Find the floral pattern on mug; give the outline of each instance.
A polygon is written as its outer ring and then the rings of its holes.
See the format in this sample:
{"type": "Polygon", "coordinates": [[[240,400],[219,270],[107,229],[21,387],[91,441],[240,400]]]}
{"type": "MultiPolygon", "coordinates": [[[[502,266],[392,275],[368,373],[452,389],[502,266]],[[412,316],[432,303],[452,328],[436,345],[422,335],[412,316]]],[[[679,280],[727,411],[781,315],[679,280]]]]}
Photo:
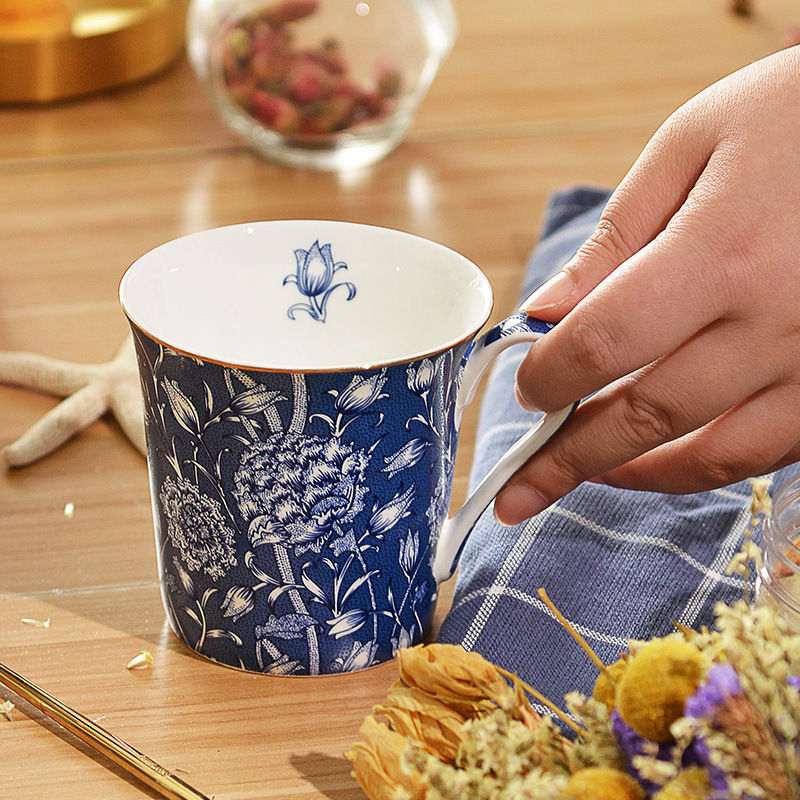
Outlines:
{"type": "Polygon", "coordinates": [[[294,251],[297,267],[296,273],[288,275],[284,280],[284,285],[291,283],[296,285],[299,292],[308,299],[309,303],[298,303],[291,306],[287,313],[290,319],[295,319],[297,311],[304,311],[313,319],[324,323],[326,319],[326,306],[331,295],[336,288],[343,287],[348,291],[347,300],[351,300],[355,297],[357,290],[354,284],[350,282],[334,283],[334,273],[348,268],[346,262],[335,262],[332,255],[330,242],[321,246],[317,239],[308,250],[299,248],[294,251]]]}
{"type": "Polygon", "coordinates": [[[167,520],[167,535],[189,569],[195,571],[203,571],[215,580],[222,578],[230,568],[236,565],[233,535],[223,516],[218,502],[200,493],[197,487],[186,479],[179,477],[174,481],[168,476],[160,489],[159,500],[167,520]]]}
{"type": "Polygon", "coordinates": [[[364,483],[364,473],[369,461],[368,455],[335,438],[328,439],[297,434],[274,435],[245,452],[234,476],[235,494],[239,509],[248,526],[247,535],[253,547],[264,544],[278,544],[293,548],[297,556],[310,549],[318,553],[329,536],[337,531],[340,535],[362,510],[367,489],[364,483]]]}
{"type": "MultiPolygon", "coordinates": [[[[341,672],[362,669],[392,658],[398,649],[419,642],[430,620],[437,591],[431,572],[432,556],[449,501],[457,435],[452,410],[465,345],[416,362],[364,371],[302,374],[249,371],[202,361],[172,351],[134,328],[147,411],[148,454],[155,490],[159,562],[164,573],[165,602],[172,627],[184,642],[205,656],[244,669],[282,675],[341,672]]],[[[327,278],[317,277],[313,287],[321,287],[327,278]]]]}

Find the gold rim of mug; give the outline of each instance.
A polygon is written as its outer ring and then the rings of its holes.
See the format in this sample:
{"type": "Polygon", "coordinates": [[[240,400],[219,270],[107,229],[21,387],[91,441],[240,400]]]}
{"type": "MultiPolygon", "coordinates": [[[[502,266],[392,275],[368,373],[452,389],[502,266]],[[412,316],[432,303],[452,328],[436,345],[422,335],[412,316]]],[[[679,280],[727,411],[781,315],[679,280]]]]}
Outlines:
{"type": "Polygon", "coordinates": [[[350,366],[295,369],[280,367],[259,367],[227,362],[213,358],[200,355],[173,345],[148,332],[134,321],[126,314],[129,324],[136,330],[154,342],[176,353],[202,362],[239,370],[250,372],[285,374],[336,374],[352,372],[364,372],[412,363],[437,356],[460,345],[476,336],[490,318],[493,303],[490,307],[481,323],[473,330],[461,338],[451,341],[446,345],[428,352],[398,359],[350,366]]]}

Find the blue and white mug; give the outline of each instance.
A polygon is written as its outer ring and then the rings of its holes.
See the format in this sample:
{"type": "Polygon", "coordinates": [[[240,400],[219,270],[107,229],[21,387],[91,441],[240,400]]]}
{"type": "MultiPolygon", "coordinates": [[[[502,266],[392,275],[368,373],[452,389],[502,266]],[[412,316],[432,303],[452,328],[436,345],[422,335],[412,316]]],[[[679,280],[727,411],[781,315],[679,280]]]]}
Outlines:
{"type": "Polygon", "coordinates": [[[312,675],[360,670],[393,658],[399,648],[420,642],[432,617],[439,581],[450,576],[468,531],[504,483],[565,421],[573,407],[548,415],[509,451],[453,518],[447,520],[461,412],[491,361],[510,344],[535,341],[552,326],[519,313],[475,339],[492,311],[490,282],[471,261],[443,246],[400,231],[343,222],[299,220],[241,224],[192,234],[160,246],[136,261],[123,276],[119,296],[134,333],[144,400],[150,478],[162,596],[171,627],[182,641],[203,656],[236,668],[279,675],[312,675]]]}

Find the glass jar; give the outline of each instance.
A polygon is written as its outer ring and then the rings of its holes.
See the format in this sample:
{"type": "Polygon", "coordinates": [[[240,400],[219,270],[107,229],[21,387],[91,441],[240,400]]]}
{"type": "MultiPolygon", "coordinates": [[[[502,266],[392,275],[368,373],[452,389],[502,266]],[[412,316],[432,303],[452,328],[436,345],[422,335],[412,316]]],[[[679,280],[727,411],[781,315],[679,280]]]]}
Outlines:
{"type": "Polygon", "coordinates": [[[263,156],[291,165],[330,170],[360,167],[376,162],[397,146],[404,137],[417,109],[454,40],[456,25],[451,0],[192,0],[188,20],[188,54],[193,67],[227,124],[263,156]]]}
{"type": "Polygon", "coordinates": [[[800,633],[800,476],[795,476],[781,485],[773,495],[771,516],[764,522],[762,550],[763,563],[757,577],[756,591],[758,602],[772,605],[788,623],[793,633],[800,633]]]}

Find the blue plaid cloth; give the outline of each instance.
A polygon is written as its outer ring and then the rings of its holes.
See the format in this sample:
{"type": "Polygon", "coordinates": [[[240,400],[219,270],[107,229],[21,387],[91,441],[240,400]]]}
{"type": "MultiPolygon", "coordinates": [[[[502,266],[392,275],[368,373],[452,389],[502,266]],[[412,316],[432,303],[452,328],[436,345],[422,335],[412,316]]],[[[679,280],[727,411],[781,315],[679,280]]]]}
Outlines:
{"type": "MultiPolygon", "coordinates": [[[[750,520],[750,485],[747,481],[714,491],[679,496],[630,491],[586,483],[534,519],[513,528],[501,527],[488,509],[470,535],[460,560],[453,604],[439,633],[439,641],[460,644],[515,673],[561,706],[564,694],[575,689],[590,695],[598,670],[536,595],[541,586],[606,664],[615,661],[631,639],[645,639],[669,633],[674,620],[692,627],[713,624],[713,607],[717,601],[731,602],[742,597],[741,578],[724,574],[727,566],[740,547],[750,520]]],[[[528,264],[522,294],[523,298],[563,266],[594,230],[609,192],[578,186],[558,193],[551,199],[540,242],[528,264]]],[[[519,408],[513,393],[515,371],[527,348],[512,347],[500,356],[493,369],[482,408],[475,457],[470,482],[474,487],[511,443],[529,428],[536,416],[519,408]]],[[[797,472],[796,465],[776,475],[776,483],[797,472]]]]}

